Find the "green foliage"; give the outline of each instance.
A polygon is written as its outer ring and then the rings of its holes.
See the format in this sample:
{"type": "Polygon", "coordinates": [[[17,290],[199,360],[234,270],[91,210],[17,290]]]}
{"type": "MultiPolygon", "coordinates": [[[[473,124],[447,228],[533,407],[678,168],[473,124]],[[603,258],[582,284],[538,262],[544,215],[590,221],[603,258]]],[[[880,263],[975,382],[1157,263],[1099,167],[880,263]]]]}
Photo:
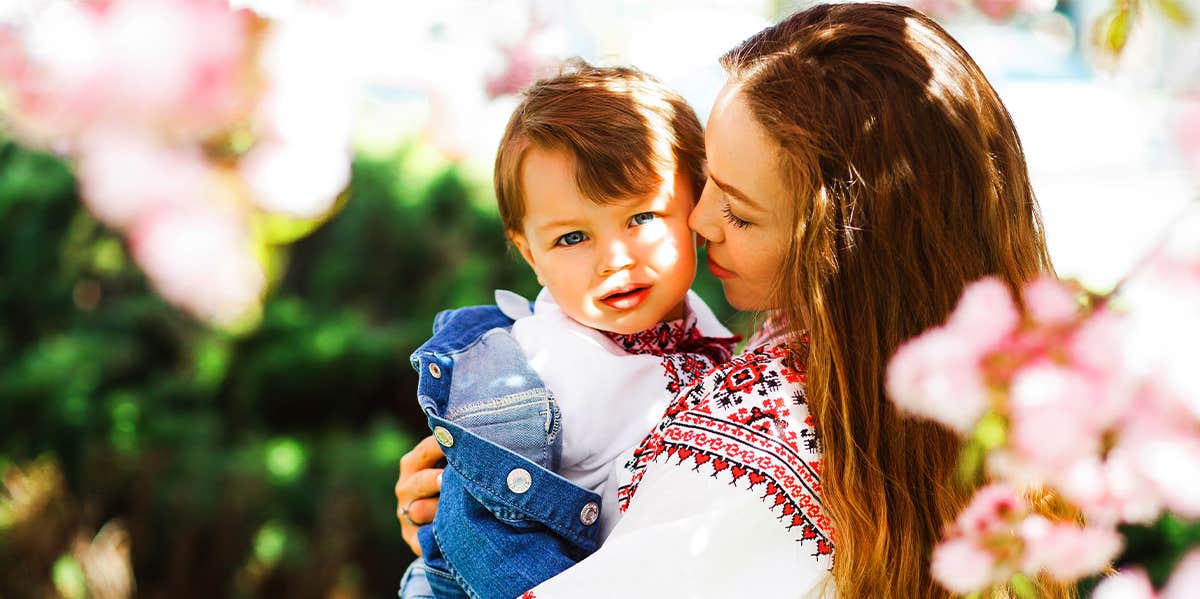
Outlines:
{"type": "Polygon", "coordinates": [[[526,267],[509,253],[495,214],[481,189],[448,164],[409,160],[420,148],[403,148],[392,156],[355,161],[352,190],[344,208],[324,227],[290,247],[285,277],[267,300],[261,327],[240,337],[206,329],[168,306],[150,291],[120,238],[96,222],[80,204],[69,169],[58,159],[4,142],[0,146],[0,368],[0,463],[6,468],[49,455],[61,465],[66,484],[56,501],[69,508],[60,532],[51,535],[44,522],[18,522],[10,509],[0,536],[0,586],[8,597],[36,596],[55,586],[79,586],[67,552],[76,531],[88,535],[115,519],[129,530],[139,596],[324,596],[337,587],[376,597],[392,593],[410,556],[400,537],[392,491],[399,458],[425,430],[412,396],[417,381],[406,358],[427,336],[437,309],[489,301],[492,288],[505,287],[532,296],[537,286],[526,267]],[[43,526],[42,535],[21,536],[22,527],[43,526]],[[32,548],[23,538],[55,537],[32,548]]]}

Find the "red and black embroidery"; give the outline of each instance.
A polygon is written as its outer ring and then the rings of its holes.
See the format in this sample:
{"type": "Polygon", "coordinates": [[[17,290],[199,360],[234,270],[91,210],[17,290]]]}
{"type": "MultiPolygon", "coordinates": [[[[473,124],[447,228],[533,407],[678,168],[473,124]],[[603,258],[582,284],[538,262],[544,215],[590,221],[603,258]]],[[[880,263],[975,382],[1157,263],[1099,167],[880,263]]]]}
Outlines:
{"type": "Polygon", "coordinates": [[[761,346],[722,364],[676,397],[653,432],[645,438],[625,467],[631,474],[630,482],[617,490],[619,508],[625,512],[649,463],[656,462],[691,468],[739,488],[757,493],[798,541],[812,545],[814,558],[832,554],[833,526],[820,504],[821,495],[819,445],[811,417],[806,412],[803,385],[807,377],[802,367],[789,365],[798,353],[781,344],[761,346]]]}
{"type": "Polygon", "coordinates": [[[683,319],[658,324],[644,331],[628,335],[606,332],[606,336],[628,353],[661,356],[666,381],[665,390],[674,396],[710,371],[717,365],[730,359],[734,346],[741,336],[721,337],[706,337],[699,330],[695,314],[689,309],[683,319]]]}
{"type": "Polygon", "coordinates": [[[688,309],[683,318],[658,324],[641,332],[631,334],[603,333],[628,353],[664,356],[672,354],[697,354],[713,364],[724,362],[730,359],[735,345],[741,338],[740,336],[722,337],[706,337],[699,330],[695,313],[688,309]]]}
{"type": "Polygon", "coordinates": [[[692,384],[714,368],[718,363],[700,354],[689,353],[663,355],[663,362],[664,374],[667,380],[666,390],[674,395],[692,384]]]}

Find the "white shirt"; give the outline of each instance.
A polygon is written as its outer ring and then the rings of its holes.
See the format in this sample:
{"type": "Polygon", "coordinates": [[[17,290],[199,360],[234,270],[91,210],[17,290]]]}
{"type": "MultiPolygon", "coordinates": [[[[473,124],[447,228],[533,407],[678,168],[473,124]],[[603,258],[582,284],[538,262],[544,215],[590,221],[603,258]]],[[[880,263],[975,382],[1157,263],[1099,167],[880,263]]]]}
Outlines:
{"type": "MultiPolygon", "coordinates": [[[[523,298],[497,293],[497,305],[515,320],[511,333],[558,404],[561,416],[562,454],[557,474],[601,495],[601,539],[605,538],[621,516],[616,498],[617,477],[627,456],[661,418],[664,410],[675,394],[668,390],[662,356],[628,353],[603,333],[574,321],[561,310],[547,290],[543,289],[536,299],[532,314],[523,298]]],[[[686,301],[700,334],[711,337],[728,337],[732,334],[719,322],[699,296],[689,291],[686,301]]]]}

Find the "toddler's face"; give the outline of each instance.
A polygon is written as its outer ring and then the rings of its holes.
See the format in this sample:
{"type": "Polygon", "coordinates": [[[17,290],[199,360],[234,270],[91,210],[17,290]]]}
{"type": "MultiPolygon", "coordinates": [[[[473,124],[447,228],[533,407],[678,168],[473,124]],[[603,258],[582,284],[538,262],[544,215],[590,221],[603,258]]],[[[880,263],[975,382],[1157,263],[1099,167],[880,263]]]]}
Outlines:
{"type": "Polygon", "coordinates": [[[522,174],[526,205],[522,231],[512,233],[513,241],[564,312],[577,321],[592,328],[625,334],[642,331],[657,323],[682,317],[684,299],[696,273],[696,241],[687,223],[694,197],[686,177],[666,175],[663,187],[648,195],[602,206],[580,195],[574,180],[574,157],[566,151],[547,151],[533,147],[525,157],[522,174]]]}

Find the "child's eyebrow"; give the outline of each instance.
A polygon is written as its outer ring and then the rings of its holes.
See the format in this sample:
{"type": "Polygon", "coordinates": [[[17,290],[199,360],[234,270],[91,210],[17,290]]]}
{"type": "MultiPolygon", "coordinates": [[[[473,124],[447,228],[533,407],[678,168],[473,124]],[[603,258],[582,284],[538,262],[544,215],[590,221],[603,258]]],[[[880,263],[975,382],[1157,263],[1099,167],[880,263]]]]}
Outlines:
{"type": "Polygon", "coordinates": [[[537,229],[545,231],[560,228],[577,227],[580,222],[576,220],[566,219],[564,220],[557,220],[537,225],[537,229]]]}
{"type": "Polygon", "coordinates": [[[709,177],[724,193],[746,204],[753,209],[761,212],[765,210],[759,204],[752,200],[744,193],[728,184],[721,181],[713,174],[710,171],[709,177]]]}

